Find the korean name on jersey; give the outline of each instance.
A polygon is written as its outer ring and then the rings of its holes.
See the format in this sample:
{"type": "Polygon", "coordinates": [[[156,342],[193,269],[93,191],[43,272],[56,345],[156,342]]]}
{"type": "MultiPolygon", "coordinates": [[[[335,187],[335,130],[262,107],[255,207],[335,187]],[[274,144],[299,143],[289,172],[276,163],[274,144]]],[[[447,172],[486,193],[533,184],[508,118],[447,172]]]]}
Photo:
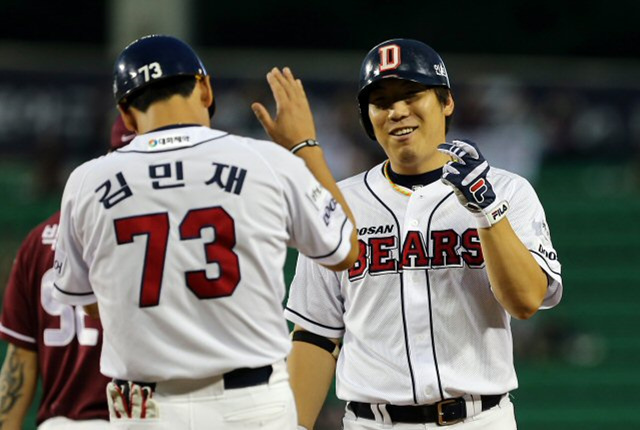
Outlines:
{"type": "Polygon", "coordinates": [[[348,253],[351,224],[342,209],[308,171],[303,161],[275,143],[240,137],[204,127],[188,126],[165,129],[137,136],[128,146],[82,165],[72,173],[63,196],[60,238],[56,253],[56,297],[63,301],[81,305],[98,301],[105,331],[101,369],[107,376],[144,381],[208,377],[242,367],[260,367],[284,358],[289,351],[288,330],[281,313],[285,290],[282,268],[290,245],[319,263],[333,265],[343,260],[348,253]]]}

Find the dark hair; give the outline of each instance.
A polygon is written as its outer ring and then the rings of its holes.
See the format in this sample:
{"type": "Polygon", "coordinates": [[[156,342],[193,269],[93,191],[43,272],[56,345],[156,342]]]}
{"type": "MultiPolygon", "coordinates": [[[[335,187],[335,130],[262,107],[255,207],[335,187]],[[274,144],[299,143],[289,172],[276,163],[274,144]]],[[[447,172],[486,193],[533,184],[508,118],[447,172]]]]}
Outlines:
{"type": "MultiPolygon", "coordinates": [[[[435,93],[439,101],[443,107],[446,105],[449,99],[452,95],[450,89],[442,86],[437,87],[433,87],[435,93]]],[[[445,118],[445,134],[448,133],[452,118],[453,113],[445,118]]]]}
{"type": "Polygon", "coordinates": [[[183,97],[187,97],[191,95],[195,87],[196,81],[196,76],[174,76],[160,80],[141,89],[129,95],[123,104],[125,108],[133,107],[142,112],[146,112],[150,105],[156,102],[166,100],[175,95],[179,95],[183,97]]]}

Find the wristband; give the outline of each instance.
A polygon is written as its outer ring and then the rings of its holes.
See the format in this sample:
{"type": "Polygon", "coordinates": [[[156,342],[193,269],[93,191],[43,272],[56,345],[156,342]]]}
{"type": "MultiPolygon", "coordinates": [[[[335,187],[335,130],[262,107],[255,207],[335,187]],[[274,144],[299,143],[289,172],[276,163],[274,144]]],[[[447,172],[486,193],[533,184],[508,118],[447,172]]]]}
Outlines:
{"type": "Polygon", "coordinates": [[[476,217],[478,226],[480,228],[489,228],[498,222],[507,215],[509,210],[509,206],[508,201],[504,200],[496,204],[492,205],[491,207],[477,212],[471,212],[476,217]]]}
{"type": "Polygon", "coordinates": [[[301,149],[305,147],[312,147],[319,146],[319,143],[314,139],[308,139],[296,145],[290,149],[290,152],[294,154],[301,149]]]}

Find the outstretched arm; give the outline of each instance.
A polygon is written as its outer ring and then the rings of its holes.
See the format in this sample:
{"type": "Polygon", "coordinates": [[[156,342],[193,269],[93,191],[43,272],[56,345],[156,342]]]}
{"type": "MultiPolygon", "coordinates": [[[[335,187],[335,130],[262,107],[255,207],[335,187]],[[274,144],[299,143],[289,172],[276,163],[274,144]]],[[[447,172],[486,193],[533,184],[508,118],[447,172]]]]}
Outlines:
{"type": "MultiPolygon", "coordinates": [[[[277,115],[273,119],[263,104],[257,103],[252,103],[252,109],[267,133],[273,141],[289,150],[304,141],[310,139],[316,139],[316,132],[314,122],[305,91],[300,80],[295,78],[289,68],[285,68],[281,71],[275,67],[267,75],[267,80],[270,86],[277,105],[277,115]]],[[[309,169],[321,185],[331,193],[333,197],[341,206],[353,225],[356,225],[354,217],[335,181],[331,172],[326,163],[322,149],[318,146],[306,146],[294,153],[303,159],[309,169]]],[[[355,262],[359,251],[356,232],[354,227],[351,234],[351,251],[340,264],[326,267],[337,271],[349,269],[355,262]]]]}
{"type": "Polygon", "coordinates": [[[3,366],[0,375],[0,430],[21,430],[24,419],[34,397],[37,383],[38,366],[37,363],[37,353],[32,351],[9,344],[3,366]]]}

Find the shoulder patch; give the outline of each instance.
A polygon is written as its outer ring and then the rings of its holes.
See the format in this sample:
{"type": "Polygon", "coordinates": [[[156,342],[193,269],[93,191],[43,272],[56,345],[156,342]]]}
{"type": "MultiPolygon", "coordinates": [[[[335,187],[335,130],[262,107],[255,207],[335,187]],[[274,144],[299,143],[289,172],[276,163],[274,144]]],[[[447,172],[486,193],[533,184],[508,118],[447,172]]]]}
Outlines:
{"type": "Polygon", "coordinates": [[[320,183],[316,182],[309,187],[305,193],[306,197],[310,200],[316,210],[320,211],[320,210],[324,209],[325,203],[330,197],[329,193],[320,183]]]}

